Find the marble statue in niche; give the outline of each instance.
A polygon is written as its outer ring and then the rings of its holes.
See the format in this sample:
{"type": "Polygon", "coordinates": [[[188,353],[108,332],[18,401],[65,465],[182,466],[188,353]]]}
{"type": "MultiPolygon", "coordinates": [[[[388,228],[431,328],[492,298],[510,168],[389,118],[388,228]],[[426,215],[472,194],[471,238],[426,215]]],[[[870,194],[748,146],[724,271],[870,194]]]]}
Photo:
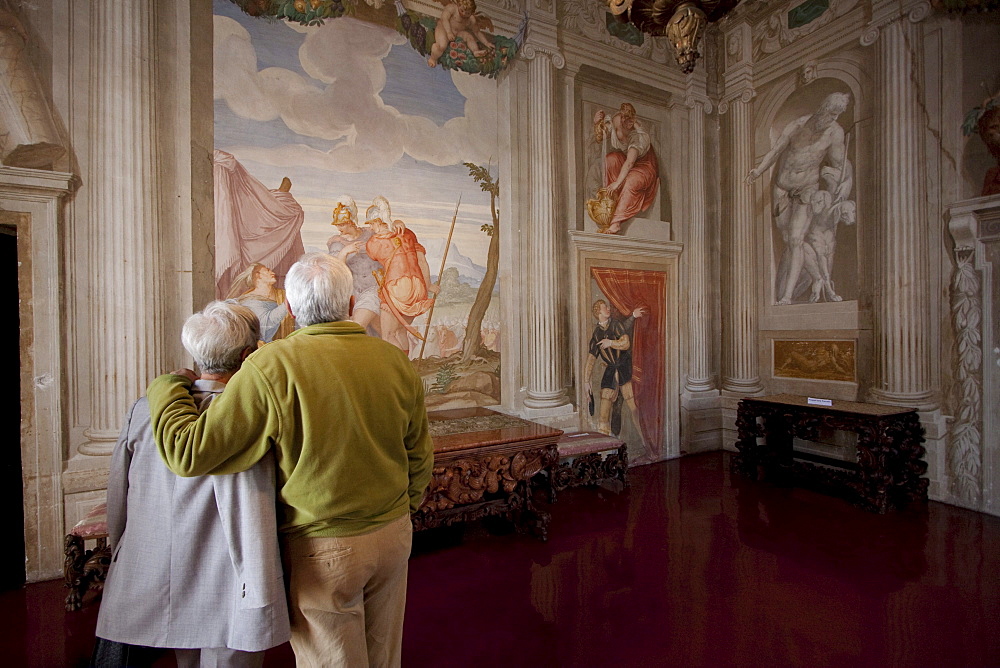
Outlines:
{"type": "Polygon", "coordinates": [[[851,199],[854,188],[853,166],[847,155],[850,137],[838,120],[850,106],[850,95],[835,91],[827,95],[813,112],[788,122],[761,161],[744,180],[749,186],[768,169],[775,167],[771,182],[771,216],[784,244],[775,277],[775,300],[778,305],[818,301],[838,302],[843,300],[834,283],[834,264],[838,226],[856,223],[856,203],[851,199]]]}
{"type": "Polygon", "coordinates": [[[51,168],[53,162],[65,153],[47,102],[32,65],[28,49],[29,36],[23,24],[4,1],[0,1],[0,162],[5,165],[29,168],[51,168]]]}
{"type": "Polygon", "coordinates": [[[591,157],[588,175],[588,194],[593,193],[586,203],[588,214],[597,223],[599,232],[609,234],[623,234],[623,225],[649,209],[655,201],[659,190],[659,162],[651,133],[637,117],[635,106],[624,101],[617,112],[610,113],[599,109],[593,117],[592,133],[588,153],[591,157]]]}

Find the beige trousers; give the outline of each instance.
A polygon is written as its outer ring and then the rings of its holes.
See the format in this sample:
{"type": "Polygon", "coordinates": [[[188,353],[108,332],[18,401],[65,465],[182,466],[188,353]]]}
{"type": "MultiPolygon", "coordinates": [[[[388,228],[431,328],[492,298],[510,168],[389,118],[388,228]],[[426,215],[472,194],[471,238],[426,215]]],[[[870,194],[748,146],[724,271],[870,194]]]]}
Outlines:
{"type": "Polygon", "coordinates": [[[408,514],[368,534],[346,537],[289,539],[286,546],[292,644],[298,666],[314,667],[333,666],[352,668],[368,666],[375,668],[400,666],[408,561],[412,540],[412,525],[408,514]]]}

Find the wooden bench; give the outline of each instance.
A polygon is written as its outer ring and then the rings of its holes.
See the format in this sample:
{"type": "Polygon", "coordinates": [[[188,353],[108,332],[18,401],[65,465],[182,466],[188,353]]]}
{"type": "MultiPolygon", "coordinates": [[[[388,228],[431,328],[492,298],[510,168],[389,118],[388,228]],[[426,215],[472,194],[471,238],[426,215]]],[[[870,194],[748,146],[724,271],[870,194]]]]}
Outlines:
{"type": "Polygon", "coordinates": [[[77,523],[65,537],[65,555],[64,568],[65,586],[71,590],[66,599],[65,607],[69,612],[81,609],[84,596],[89,589],[102,590],[110,562],[110,548],[107,544],[108,531],[106,515],[106,503],[94,507],[82,520],[77,523]],[[94,541],[94,547],[88,550],[86,546],[88,541],[94,541]]]}
{"type": "Polygon", "coordinates": [[[551,482],[553,500],[557,491],[561,491],[573,486],[592,485],[616,480],[627,486],[628,457],[626,444],[615,437],[598,432],[579,432],[564,434],[557,443],[559,463],[554,470],[551,482]]]}

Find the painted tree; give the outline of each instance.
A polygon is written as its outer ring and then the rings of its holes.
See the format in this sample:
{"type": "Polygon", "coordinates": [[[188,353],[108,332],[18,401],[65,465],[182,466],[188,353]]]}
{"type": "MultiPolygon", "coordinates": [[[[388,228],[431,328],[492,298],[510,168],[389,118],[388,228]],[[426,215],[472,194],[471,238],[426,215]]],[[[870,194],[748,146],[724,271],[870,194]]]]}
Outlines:
{"type": "Polygon", "coordinates": [[[469,313],[463,344],[462,363],[469,362],[481,352],[482,346],[481,328],[483,319],[490,303],[497,278],[499,263],[499,217],[496,203],[499,192],[499,180],[494,181],[488,169],[466,161],[470,176],[480,185],[483,191],[490,193],[490,207],[493,224],[483,224],[480,229],[491,237],[488,250],[486,272],[469,313]]]}

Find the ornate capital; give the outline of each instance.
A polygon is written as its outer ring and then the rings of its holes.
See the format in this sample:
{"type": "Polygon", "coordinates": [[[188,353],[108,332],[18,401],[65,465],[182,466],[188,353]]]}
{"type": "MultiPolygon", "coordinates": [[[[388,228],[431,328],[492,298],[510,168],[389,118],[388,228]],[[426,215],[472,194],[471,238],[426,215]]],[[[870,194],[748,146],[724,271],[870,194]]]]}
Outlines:
{"type": "Polygon", "coordinates": [[[684,99],[685,106],[690,109],[696,109],[700,107],[704,114],[711,114],[714,108],[713,102],[708,96],[701,94],[689,92],[684,99]]]}
{"type": "Polygon", "coordinates": [[[859,40],[862,46],[870,46],[877,41],[884,27],[904,17],[912,23],[916,24],[927,18],[932,12],[931,4],[926,0],[921,0],[908,6],[900,8],[889,14],[873,19],[865,29],[859,40]]]}
{"type": "Polygon", "coordinates": [[[727,95],[724,99],[720,101],[718,108],[720,114],[724,114],[728,111],[730,103],[737,100],[745,104],[749,103],[756,96],[756,92],[753,88],[748,86],[739,91],[732,93],[734,94],[727,95]]]}
{"type": "Polygon", "coordinates": [[[544,45],[529,42],[521,50],[521,55],[525,60],[530,61],[534,60],[537,56],[547,56],[557,69],[562,69],[566,63],[565,59],[561,52],[555,46],[544,45]]]}

